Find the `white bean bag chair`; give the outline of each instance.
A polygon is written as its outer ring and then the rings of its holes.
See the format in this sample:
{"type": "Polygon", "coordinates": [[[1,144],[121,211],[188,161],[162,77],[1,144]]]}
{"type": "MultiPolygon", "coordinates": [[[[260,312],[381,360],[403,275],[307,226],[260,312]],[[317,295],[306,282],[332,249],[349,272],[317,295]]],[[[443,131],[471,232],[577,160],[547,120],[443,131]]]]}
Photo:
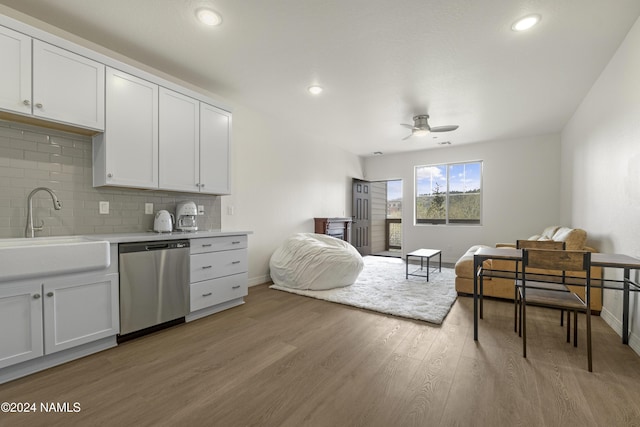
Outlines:
{"type": "Polygon", "coordinates": [[[325,235],[309,233],[299,233],[287,239],[272,255],[270,261],[270,274],[274,284],[284,287],[309,290],[324,290],[348,286],[354,283],[365,265],[362,257],[352,245],[342,240],[325,235]]]}

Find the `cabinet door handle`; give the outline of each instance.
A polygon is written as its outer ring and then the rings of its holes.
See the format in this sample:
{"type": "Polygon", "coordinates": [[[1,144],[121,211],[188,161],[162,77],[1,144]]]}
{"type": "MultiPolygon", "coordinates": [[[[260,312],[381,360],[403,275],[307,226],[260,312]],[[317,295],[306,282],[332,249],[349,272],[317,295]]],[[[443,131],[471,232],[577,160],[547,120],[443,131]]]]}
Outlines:
{"type": "Polygon", "coordinates": [[[235,244],[239,244],[242,242],[238,241],[232,241],[231,243],[235,245],[235,244]]]}
{"type": "Polygon", "coordinates": [[[23,99],[23,103],[25,106],[29,106],[31,104],[29,100],[25,99],[24,101],[23,99]]]}
{"type": "Polygon", "coordinates": [[[33,297],[33,299],[38,299],[42,296],[39,294],[34,294],[33,297]]]}
{"type": "Polygon", "coordinates": [[[234,264],[238,264],[242,261],[233,261],[232,264],[236,265],[234,264]]]}
{"type": "Polygon", "coordinates": [[[209,293],[202,294],[202,297],[207,297],[212,295],[212,292],[207,292],[209,293]]]}
{"type": "Polygon", "coordinates": [[[210,247],[213,245],[211,244],[202,244],[202,247],[210,247]]]}
{"type": "Polygon", "coordinates": [[[48,292],[47,295],[49,297],[53,297],[54,295],[54,293],[52,292],[48,292]]]}
{"type": "Polygon", "coordinates": [[[40,108],[39,109],[43,108],[43,104],[41,103],[37,103],[35,104],[36,108],[40,108]]]}
{"type": "Polygon", "coordinates": [[[205,184],[200,184],[200,186],[201,188],[205,187],[205,184]]]}
{"type": "Polygon", "coordinates": [[[108,178],[112,178],[113,176],[113,174],[112,173],[108,173],[107,176],[108,178]]]}
{"type": "Polygon", "coordinates": [[[233,286],[232,289],[236,289],[240,288],[240,285],[235,285],[237,286],[233,286]]]}
{"type": "Polygon", "coordinates": [[[212,265],[207,265],[209,266],[203,266],[202,269],[209,269],[213,267],[212,265]]]}

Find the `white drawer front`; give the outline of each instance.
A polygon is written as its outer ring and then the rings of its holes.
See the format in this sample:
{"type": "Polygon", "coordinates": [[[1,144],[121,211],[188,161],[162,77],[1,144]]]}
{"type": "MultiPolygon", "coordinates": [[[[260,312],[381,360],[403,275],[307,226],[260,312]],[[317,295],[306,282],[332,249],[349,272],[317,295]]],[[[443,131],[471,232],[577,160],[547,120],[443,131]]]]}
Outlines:
{"type": "Polygon", "coordinates": [[[195,282],[247,272],[247,249],[234,250],[191,255],[190,259],[191,269],[191,273],[190,282],[195,282]]]}
{"type": "Polygon", "coordinates": [[[191,284],[190,289],[190,311],[192,312],[228,301],[246,296],[247,295],[248,273],[242,273],[234,275],[191,284]]]}
{"type": "Polygon", "coordinates": [[[205,238],[190,239],[190,253],[193,254],[231,250],[242,249],[246,249],[248,245],[247,235],[237,235],[233,236],[228,236],[205,238]]]}

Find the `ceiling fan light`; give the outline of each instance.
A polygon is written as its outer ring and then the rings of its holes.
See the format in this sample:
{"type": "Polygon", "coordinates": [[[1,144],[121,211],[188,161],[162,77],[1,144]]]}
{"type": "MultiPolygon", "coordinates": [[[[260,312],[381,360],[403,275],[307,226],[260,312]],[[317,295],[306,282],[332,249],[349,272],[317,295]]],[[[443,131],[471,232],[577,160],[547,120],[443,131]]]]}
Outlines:
{"type": "Polygon", "coordinates": [[[422,137],[427,135],[431,132],[429,130],[425,129],[419,129],[413,131],[413,136],[422,137]]]}
{"type": "Polygon", "coordinates": [[[309,87],[308,86],[308,90],[311,94],[315,95],[319,95],[323,90],[323,88],[317,85],[313,85],[309,87]]]}
{"type": "Polygon", "coordinates": [[[538,14],[532,14],[519,19],[513,23],[512,27],[511,27],[513,31],[525,31],[531,28],[539,23],[542,17],[538,14]]]}
{"type": "Polygon", "coordinates": [[[205,8],[200,8],[196,10],[196,16],[199,21],[204,24],[208,26],[219,26],[222,22],[222,17],[216,12],[211,9],[205,8]]]}

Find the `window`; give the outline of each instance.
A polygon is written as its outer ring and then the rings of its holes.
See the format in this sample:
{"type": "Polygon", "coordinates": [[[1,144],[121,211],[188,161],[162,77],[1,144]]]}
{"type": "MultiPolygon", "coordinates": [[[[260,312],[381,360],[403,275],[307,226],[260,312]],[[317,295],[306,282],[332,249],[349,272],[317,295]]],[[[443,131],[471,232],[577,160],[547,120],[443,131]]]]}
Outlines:
{"type": "Polygon", "coordinates": [[[387,186],[387,208],[386,217],[387,219],[394,218],[402,218],[402,180],[392,180],[386,182],[387,186]]]}
{"type": "Polygon", "coordinates": [[[431,224],[481,224],[482,186],[481,180],[482,172],[482,161],[474,162],[421,166],[415,167],[416,191],[416,223],[431,224]]]}

